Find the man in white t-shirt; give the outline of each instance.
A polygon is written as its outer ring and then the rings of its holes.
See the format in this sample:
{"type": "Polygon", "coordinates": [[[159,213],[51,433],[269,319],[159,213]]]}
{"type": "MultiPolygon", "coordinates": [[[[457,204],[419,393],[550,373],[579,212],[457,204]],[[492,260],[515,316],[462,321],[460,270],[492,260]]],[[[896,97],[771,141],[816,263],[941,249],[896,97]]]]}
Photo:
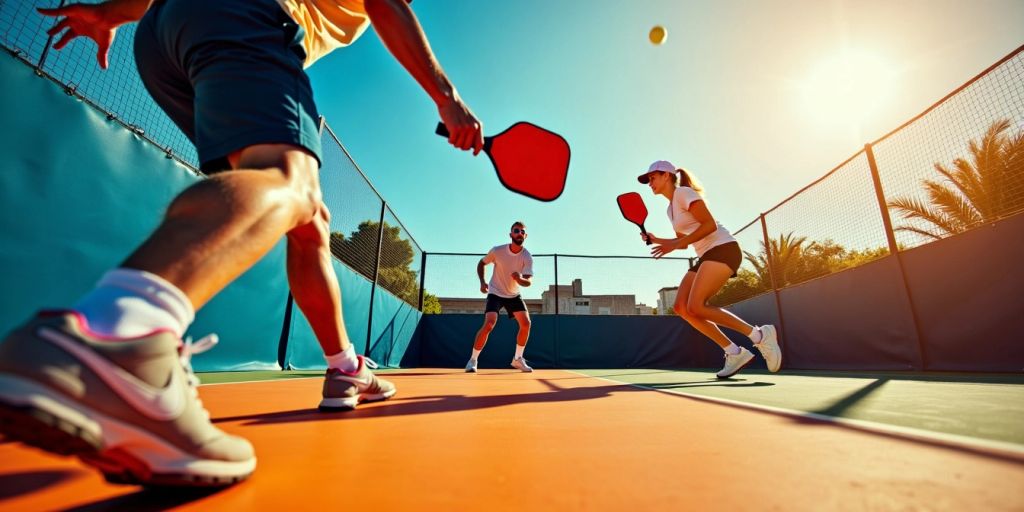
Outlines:
{"type": "Polygon", "coordinates": [[[511,365],[524,372],[533,371],[524,358],[524,352],[529,336],[531,321],[525,303],[519,293],[519,286],[531,286],[533,273],[533,264],[532,255],[522,246],[527,236],[525,224],[517,220],[511,227],[510,237],[512,242],[493,247],[477,265],[481,293],[487,294],[484,324],[477,333],[471,357],[465,368],[465,372],[476,372],[478,357],[486,343],[491,332],[496,324],[499,310],[504,307],[510,318],[514,318],[519,325],[516,350],[511,365]],[[484,267],[489,264],[495,264],[489,284],[484,280],[484,267]]]}

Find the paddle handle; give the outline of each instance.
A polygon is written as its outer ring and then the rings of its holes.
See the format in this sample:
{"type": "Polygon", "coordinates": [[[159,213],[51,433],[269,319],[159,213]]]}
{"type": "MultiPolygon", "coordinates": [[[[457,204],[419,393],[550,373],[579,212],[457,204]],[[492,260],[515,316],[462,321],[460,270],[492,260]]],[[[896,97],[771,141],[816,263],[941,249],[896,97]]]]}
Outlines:
{"type": "Polygon", "coordinates": [[[644,226],[645,225],[641,224],[639,226],[641,230],[642,234],[647,245],[651,245],[653,243],[650,239],[650,237],[646,231],[644,226]]]}

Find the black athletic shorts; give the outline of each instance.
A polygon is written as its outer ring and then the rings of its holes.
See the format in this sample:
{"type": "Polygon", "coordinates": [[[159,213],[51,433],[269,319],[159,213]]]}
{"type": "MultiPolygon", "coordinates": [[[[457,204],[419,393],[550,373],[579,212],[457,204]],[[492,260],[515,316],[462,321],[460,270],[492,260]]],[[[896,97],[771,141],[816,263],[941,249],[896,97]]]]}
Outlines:
{"type": "Polygon", "coordinates": [[[485,313],[493,312],[498,313],[504,307],[510,319],[513,318],[515,312],[522,311],[528,311],[525,303],[520,295],[510,298],[506,298],[498,296],[494,294],[488,294],[485,309],[485,313]]]}
{"type": "Polygon", "coordinates": [[[723,263],[729,266],[733,273],[731,277],[736,277],[743,258],[742,252],[737,242],[730,242],[717,246],[709,250],[702,256],[690,267],[689,272],[696,272],[702,263],[706,261],[714,261],[723,263]]]}

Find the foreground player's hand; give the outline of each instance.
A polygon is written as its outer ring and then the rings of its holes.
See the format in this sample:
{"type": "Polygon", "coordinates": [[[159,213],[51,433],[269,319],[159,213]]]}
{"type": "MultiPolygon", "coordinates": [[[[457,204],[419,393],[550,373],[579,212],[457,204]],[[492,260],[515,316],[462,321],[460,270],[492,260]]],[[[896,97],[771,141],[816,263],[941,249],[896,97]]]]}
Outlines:
{"type": "Polygon", "coordinates": [[[115,37],[116,27],[122,23],[104,3],[98,4],[73,4],[52,9],[42,8],[36,9],[43,15],[55,17],[63,16],[54,26],[47,31],[47,35],[54,36],[63,32],[52,48],[60,50],[76,37],[83,36],[92,39],[97,45],[97,60],[101,68],[106,69],[108,65],[108,59],[109,49],[115,37]]]}
{"type": "Polygon", "coordinates": [[[511,276],[515,281],[519,282],[522,280],[521,276],[519,272],[513,272],[511,275],[511,276]]]}
{"type": "Polygon", "coordinates": [[[452,97],[438,105],[439,114],[449,133],[448,142],[458,148],[464,150],[472,149],[475,156],[483,149],[483,131],[482,124],[457,94],[453,92],[452,97]]]}
{"type": "Polygon", "coordinates": [[[486,294],[488,293],[489,289],[487,284],[485,283],[481,283],[480,288],[481,293],[486,294]]]}

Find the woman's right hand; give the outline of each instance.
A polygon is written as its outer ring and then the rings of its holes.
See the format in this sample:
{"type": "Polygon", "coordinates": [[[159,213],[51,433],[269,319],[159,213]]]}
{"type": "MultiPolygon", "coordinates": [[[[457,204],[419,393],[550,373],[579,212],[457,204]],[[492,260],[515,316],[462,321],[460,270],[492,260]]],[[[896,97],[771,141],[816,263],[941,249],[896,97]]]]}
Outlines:
{"type": "Polygon", "coordinates": [[[651,244],[662,244],[667,240],[659,238],[650,233],[645,234],[641,233],[641,239],[651,244]]]}

